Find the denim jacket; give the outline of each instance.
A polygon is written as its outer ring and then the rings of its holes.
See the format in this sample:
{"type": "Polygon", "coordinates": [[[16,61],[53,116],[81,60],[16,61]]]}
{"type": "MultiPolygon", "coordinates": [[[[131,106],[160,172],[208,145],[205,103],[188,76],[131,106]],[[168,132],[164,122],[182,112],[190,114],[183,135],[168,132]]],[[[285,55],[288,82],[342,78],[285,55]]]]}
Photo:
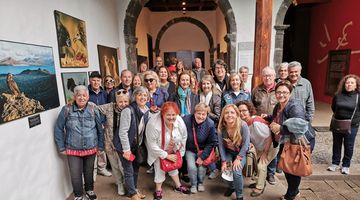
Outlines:
{"type": "Polygon", "coordinates": [[[223,93],[221,105],[223,107],[228,104],[236,104],[241,101],[251,101],[251,97],[250,93],[245,91],[242,88],[237,96],[232,89],[223,93]]]}
{"type": "Polygon", "coordinates": [[[69,105],[65,105],[60,112],[56,122],[54,132],[55,142],[57,146],[58,151],[61,152],[66,149],[77,150],[85,150],[92,149],[98,147],[100,151],[104,149],[104,141],[103,128],[101,122],[100,114],[98,110],[94,104],[89,101],[85,109],[81,110],[78,108],[76,104],[69,105]]]}

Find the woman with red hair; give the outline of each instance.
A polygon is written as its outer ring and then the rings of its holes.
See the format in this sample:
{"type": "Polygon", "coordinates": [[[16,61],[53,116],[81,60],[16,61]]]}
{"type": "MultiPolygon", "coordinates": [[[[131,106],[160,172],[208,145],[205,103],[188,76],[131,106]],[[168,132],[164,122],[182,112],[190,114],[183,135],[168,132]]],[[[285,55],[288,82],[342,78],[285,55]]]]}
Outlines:
{"type": "MultiPolygon", "coordinates": [[[[148,161],[147,159],[149,165],[154,165],[155,176],[154,177],[154,181],[156,185],[156,189],[154,193],[154,200],[162,200],[162,184],[165,180],[166,174],[167,173],[160,168],[160,159],[165,159],[176,162],[177,157],[175,152],[180,151],[181,156],[184,156],[187,136],[187,129],[185,123],[179,115],[180,111],[175,102],[165,102],[161,108],[160,113],[156,113],[149,119],[148,124],[152,125],[146,127],[146,143],[148,151],[148,161]],[[164,145],[162,145],[162,138],[162,134],[164,134],[164,145]]],[[[178,174],[178,170],[175,170],[168,172],[169,175],[175,183],[175,187],[174,191],[185,194],[190,194],[189,189],[181,185],[178,174]]]]}

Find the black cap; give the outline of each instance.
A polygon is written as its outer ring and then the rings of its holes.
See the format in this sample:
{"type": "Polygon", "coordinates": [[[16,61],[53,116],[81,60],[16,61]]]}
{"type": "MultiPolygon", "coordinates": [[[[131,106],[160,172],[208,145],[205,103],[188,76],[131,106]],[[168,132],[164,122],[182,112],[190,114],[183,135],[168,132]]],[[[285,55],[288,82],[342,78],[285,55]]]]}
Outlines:
{"type": "Polygon", "coordinates": [[[97,71],[93,71],[90,75],[89,79],[90,78],[100,78],[101,79],[102,78],[99,72],[97,71]]]}

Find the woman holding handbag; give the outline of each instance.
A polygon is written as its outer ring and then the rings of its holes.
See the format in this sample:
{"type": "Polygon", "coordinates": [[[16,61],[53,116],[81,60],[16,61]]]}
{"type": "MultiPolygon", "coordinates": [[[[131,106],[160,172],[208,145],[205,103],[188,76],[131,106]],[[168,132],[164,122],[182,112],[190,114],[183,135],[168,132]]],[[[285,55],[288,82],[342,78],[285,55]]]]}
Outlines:
{"type": "Polygon", "coordinates": [[[238,106],[240,113],[240,118],[246,122],[249,127],[250,135],[250,139],[251,145],[255,146],[256,154],[258,159],[257,164],[257,178],[255,183],[249,185],[249,187],[254,189],[249,195],[253,197],[260,196],[264,192],[265,188],[266,179],[267,173],[267,167],[270,163],[276,156],[280,148],[274,146],[272,143],[271,131],[269,127],[269,123],[262,118],[256,115],[256,110],[254,106],[251,102],[245,101],[239,101],[238,106]]]}
{"type": "Polygon", "coordinates": [[[216,162],[216,155],[214,147],[218,146],[218,140],[214,123],[208,116],[208,113],[210,109],[205,103],[200,103],[195,106],[195,111],[193,115],[188,115],[183,118],[187,128],[188,135],[186,145],[186,157],[187,167],[191,184],[191,188],[190,189],[191,193],[203,192],[205,189],[203,182],[206,174],[207,166],[212,163],[216,162]]]}
{"type": "Polygon", "coordinates": [[[147,161],[150,166],[153,164],[155,173],[154,180],[156,187],[154,194],[154,200],[162,200],[162,184],[165,180],[166,174],[167,172],[176,185],[174,191],[185,194],[191,194],[187,187],[181,185],[177,169],[181,167],[182,161],[181,157],[185,155],[185,148],[187,136],[187,129],[182,118],[179,116],[180,110],[174,102],[167,102],[162,105],[160,113],[156,113],[149,119],[148,124],[152,124],[147,126],[146,127],[146,144],[148,151],[148,159],[147,161]],[[175,167],[171,170],[164,168],[168,165],[169,169],[171,164],[177,165],[179,167],[175,167]]]}
{"type": "Polygon", "coordinates": [[[218,127],[218,131],[219,149],[222,163],[221,167],[221,171],[223,172],[232,171],[233,181],[229,181],[229,186],[228,190],[223,195],[229,198],[235,191],[237,200],[243,200],[243,179],[242,170],[246,162],[246,154],[249,148],[250,141],[249,136],[249,131],[248,127],[246,123],[240,119],[240,112],[236,105],[232,104],[227,104],[223,109],[220,118],[218,127]]]}
{"type": "MultiPolygon", "coordinates": [[[[349,125],[350,127],[349,133],[342,133],[339,131],[332,129],[333,139],[333,148],[332,163],[327,169],[330,171],[335,171],[340,168],[340,164],[342,145],[344,145],[344,155],[342,161],[341,173],[345,174],[349,174],[350,163],[352,158],[355,140],[358,131],[360,119],[360,111],[359,107],[360,101],[359,97],[360,89],[360,79],[357,75],[349,74],[343,78],[339,83],[337,92],[333,98],[331,107],[333,112],[333,118],[339,120],[343,120],[350,119],[349,125]]],[[[334,126],[333,124],[330,126],[334,126]]]]}
{"type": "MultiPolygon", "coordinates": [[[[281,81],[276,85],[275,90],[275,95],[278,102],[275,106],[273,111],[273,115],[268,118],[273,122],[269,125],[271,130],[275,135],[275,139],[280,142],[280,153],[285,142],[298,143],[301,139],[301,141],[305,140],[306,143],[311,144],[311,149],[313,148],[315,143],[315,139],[313,137],[309,142],[304,136],[306,131],[308,131],[308,123],[305,119],[305,111],[304,107],[301,102],[295,99],[290,99],[291,93],[293,89],[292,84],[288,81],[281,81]],[[295,122],[295,127],[299,127],[300,131],[290,131],[285,124],[286,120],[290,120],[292,126],[295,122]]],[[[300,199],[299,187],[302,177],[285,171],[284,172],[288,185],[287,191],[285,195],[280,198],[282,199],[291,200],[296,199],[300,199]]]]}

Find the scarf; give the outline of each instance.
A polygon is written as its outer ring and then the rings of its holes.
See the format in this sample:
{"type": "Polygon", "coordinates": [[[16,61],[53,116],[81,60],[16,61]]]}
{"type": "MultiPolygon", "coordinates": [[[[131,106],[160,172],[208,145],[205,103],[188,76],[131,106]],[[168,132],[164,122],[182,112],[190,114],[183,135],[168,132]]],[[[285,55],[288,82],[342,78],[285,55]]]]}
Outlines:
{"type": "Polygon", "coordinates": [[[204,103],[209,106],[210,101],[212,97],[212,92],[210,92],[205,96],[202,92],[200,95],[200,102],[203,103],[204,103]]]}
{"type": "Polygon", "coordinates": [[[178,93],[181,106],[180,105],[181,116],[183,116],[187,115],[191,113],[191,104],[190,100],[191,90],[192,89],[188,88],[184,91],[180,86],[178,89],[178,93]]]}

